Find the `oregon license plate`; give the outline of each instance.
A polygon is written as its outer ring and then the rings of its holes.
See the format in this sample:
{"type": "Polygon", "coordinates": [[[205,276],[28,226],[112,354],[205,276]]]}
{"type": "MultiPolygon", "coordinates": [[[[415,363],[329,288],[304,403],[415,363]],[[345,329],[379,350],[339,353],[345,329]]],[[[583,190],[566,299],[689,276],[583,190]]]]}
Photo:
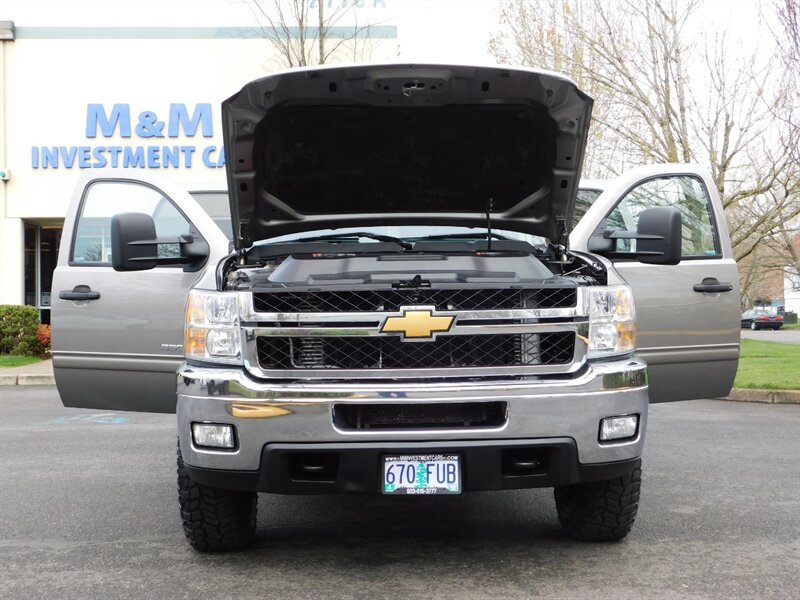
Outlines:
{"type": "Polygon", "coordinates": [[[461,468],[459,455],[451,454],[431,454],[427,455],[396,455],[383,457],[383,494],[407,495],[459,494],[461,490],[461,468]]]}

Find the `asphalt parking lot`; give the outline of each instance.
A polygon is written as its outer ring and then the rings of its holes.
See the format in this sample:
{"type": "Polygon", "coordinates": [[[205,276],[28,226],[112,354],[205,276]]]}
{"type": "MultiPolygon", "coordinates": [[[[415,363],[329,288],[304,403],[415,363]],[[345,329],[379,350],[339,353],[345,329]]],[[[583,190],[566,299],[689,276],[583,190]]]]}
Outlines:
{"type": "Polygon", "coordinates": [[[747,329],[742,329],[741,334],[741,338],[746,339],[752,339],[764,341],[771,341],[790,344],[800,344],[800,330],[793,329],[767,330],[762,330],[754,331],[747,329]]]}
{"type": "Polygon", "coordinates": [[[560,533],[550,490],[471,494],[457,497],[298,497],[260,496],[258,542],[250,551],[224,555],[198,555],[185,544],[179,523],[174,480],[174,416],[63,409],[53,387],[16,387],[0,389],[0,597],[10,598],[572,598],[796,598],[800,592],[800,406],[698,401],[653,406],[650,416],[640,513],[630,537],[618,544],[584,544],[567,539],[560,533]]]}

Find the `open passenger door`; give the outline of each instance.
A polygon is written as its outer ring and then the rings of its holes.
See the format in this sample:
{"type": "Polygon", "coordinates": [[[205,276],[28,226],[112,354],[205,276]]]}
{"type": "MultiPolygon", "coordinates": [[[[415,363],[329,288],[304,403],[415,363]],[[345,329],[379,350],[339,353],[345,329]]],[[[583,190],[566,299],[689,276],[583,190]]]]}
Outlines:
{"type": "Polygon", "coordinates": [[[694,165],[671,164],[644,167],[633,170],[610,182],[592,204],[570,235],[572,250],[592,252],[608,258],[619,274],[632,288],[636,312],[637,334],[637,355],[648,363],[650,403],[726,396],[731,389],[738,365],[740,330],[740,316],[738,274],[721,203],[709,173],[694,165]],[[659,265],[639,263],[634,256],[636,240],[603,238],[604,231],[636,231],[639,214],[646,208],[670,206],[680,209],[682,223],[681,261],[676,265],[659,265]]]}

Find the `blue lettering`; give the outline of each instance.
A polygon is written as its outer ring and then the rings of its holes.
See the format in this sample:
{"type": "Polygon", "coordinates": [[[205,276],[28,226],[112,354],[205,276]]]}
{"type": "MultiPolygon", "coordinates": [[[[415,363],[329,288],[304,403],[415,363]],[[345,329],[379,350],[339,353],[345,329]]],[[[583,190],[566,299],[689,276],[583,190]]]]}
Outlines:
{"type": "Polygon", "coordinates": [[[152,168],[160,168],[159,160],[160,148],[157,146],[147,146],[147,167],[152,168]]]}
{"type": "Polygon", "coordinates": [[[106,147],[106,151],[111,155],[110,166],[113,168],[117,168],[119,165],[119,157],[122,152],[122,147],[117,146],[106,147]]]}
{"type": "Polygon", "coordinates": [[[103,153],[107,149],[101,146],[93,148],[92,155],[95,161],[92,166],[95,168],[102,168],[106,166],[107,160],[103,153]]]}
{"type": "Polygon", "coordinates": [[[74,145],[68,148],[62,145],[59,149],[62,161],[63,166],[66,168],[72,168],[76,157],[77,149],[74,145]]]}
{"type": "Polygon", "coordinates": [[[162,149],[162,164],[163,168],[168,168],[171,166],[175,168],[180,168],[180,150],[178,146],[171,146],[173,147],[164,146],[162,149]]]}
{"type": "Polygon", "coordinates": [[[37,147],[31,147],[31,164],[32,168],[38,168],[39,166],[39,151],[37,147]]]}
{"type": "Polygon", "coordinates": [[[123,167],[145,167],[145,158],[144,149],[141,145],[137,147],[124,147],[123,158],[123,167]]]}
{"type": "Polygon", "coordinates": [[[184,158],[184,166],[188,168],[192,167],[192,156],[196,149],[195,146],[181,146],[180,149],[182,154],[184,158]]]}
{"type": "Polygon", "coordinates": [[[446,464],[447,472],[447,484],[454,484],[456,480],[456,465],[451,463],[446,464]]]}
{"type": "Polygon", "coordinates": [[[163,129],[164,123],[157,120],[157,117],[155,113],[150,111],[143,111],[138,118],[138,123],[135,128],[136,134],[142,138],[159,137],[163,137],[163,129]]]}
{"type": "Polygon", "coordinates": [[[131,138],[130,115],[129,104],[114,104],[108,117],[102,104],[93,104],[89,103],[87,107],[86,129],[85,134],[87,138],[95,138],[97,134],[98,124],[104,137],[112,137],[118,124],[119,126],[120,136],[124,138],[131,138]]]}
{"type": "Polygon", "coordinates": [[[91,156],[91,151],[90,147],[86,146],[81,146],[78,150],[78,165],[80,169],[90,168],[91,166],[90,160],[91,156]]]}
{"type": "Polygon", "coordinates": [[[224,148],[219,148],[220,152],[219,158],[215,161],[211,155],[216,152],[218,148],[212,145],[207,147],[203,149],[202,154],[202,159],[205,166],[211,168],[217,168],[224,165],[224,148]]]}
{"type": "Polygon", "coordinates": [[[58,147],[42,147],[41,152],[41,157],[42,167],[45,168],[51,167],[54,168],[58,168],[59,164],[58,155],[58,147]]]}
{"type": "Polygon", "coordinates": [[[205,166],[213,168],[215,165],[211,160],[210,155],[216,148],[213,146],[207,146],[202,152],[202,159],[205,166]]]}
{"type": "Polygon", "coordinates": [[[170,109],[168,123],[168,137],[178,137],[180,128],[182,126],[186,136],[190,138],[194,136],[199,125],[202,124],[202,137],[213,137],[211,103],[198,103],[190,119],[185,103],[172,103],[170,109]]]}

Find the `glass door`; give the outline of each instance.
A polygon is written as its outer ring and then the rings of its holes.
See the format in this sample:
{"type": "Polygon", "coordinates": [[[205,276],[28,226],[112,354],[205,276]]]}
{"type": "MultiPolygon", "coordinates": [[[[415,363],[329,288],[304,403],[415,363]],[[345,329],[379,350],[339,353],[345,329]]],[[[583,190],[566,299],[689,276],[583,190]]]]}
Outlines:
{"type": "Polygon", "coordinates": [[[50,320],[51,289],[53,274],[56,266],[62,230],[62,224],[45,224],[26,222],[24,232],[24,298],[25,304],[37,307],[40,311],[40,319],[42,323],[49,324],[50,320]]]}

